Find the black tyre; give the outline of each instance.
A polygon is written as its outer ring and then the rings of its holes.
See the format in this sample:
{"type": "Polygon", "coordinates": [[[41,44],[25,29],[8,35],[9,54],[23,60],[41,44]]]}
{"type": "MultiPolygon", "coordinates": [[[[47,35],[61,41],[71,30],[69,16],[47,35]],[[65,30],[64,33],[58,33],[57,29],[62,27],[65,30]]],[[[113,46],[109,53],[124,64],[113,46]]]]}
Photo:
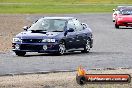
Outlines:
{"type": "Polygon", "coordinates": [[[119,25],[115,24],[115,28],[118,29],[119,29],[119,25]]]}
{"type": "Polygon", "coordinates": [[[91,48],[90,47],[90,42],[91,41],[87,40],[84,46],[84,50],[80,52],[84,53],[88,53],[89,52],[91,48]]]}
{"type": "Polygon", "coordinates": [[[63,55],[64,54],[66,50],[65,43],[66,42],[62,41],[59,43],[59,49],[57,53],[55,54],[59,55],[63,55]]]}
{"type": "Polygon", "coordinates": [[[27,53],[26,52],[18,51],[16,52],[15,52],[17,56],[23,56],[27,53]]]}

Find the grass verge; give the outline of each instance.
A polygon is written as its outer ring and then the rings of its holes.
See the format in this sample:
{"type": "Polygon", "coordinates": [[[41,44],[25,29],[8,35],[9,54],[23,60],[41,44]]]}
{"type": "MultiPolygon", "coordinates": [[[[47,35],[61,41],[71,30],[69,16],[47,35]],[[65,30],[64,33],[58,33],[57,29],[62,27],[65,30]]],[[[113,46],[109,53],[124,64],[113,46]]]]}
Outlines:
{"type": "Polygon", "coordinates": [[[0,5],[0,13],[24,13],[22,14],[27,13],[81,13],[96,12],[111,12],[114,7],[116,7],[116,5],[106,5],[96,4],[98,5],[92,4],[93,5],[87,4],[72,4],[56,5],[47,5],[39,4],[23,5],[16,5],[18,4],[12,5],[13,4],[9,5],[0,5]]]}
{"type": "Polygon", "coordinates": [[[23,14],[28,13],[32,14],[33,13],[80,13],[97,12],[112,12],[112,9],[119,5],[129,5],[127,4],[131,5],[132,4],[131,0],[100,0],[102,1],[98,0],[9,0],[11,1],[7,0],[0,0],[0,13],[13,13],[11,14],[18,13],[23,14]]]}

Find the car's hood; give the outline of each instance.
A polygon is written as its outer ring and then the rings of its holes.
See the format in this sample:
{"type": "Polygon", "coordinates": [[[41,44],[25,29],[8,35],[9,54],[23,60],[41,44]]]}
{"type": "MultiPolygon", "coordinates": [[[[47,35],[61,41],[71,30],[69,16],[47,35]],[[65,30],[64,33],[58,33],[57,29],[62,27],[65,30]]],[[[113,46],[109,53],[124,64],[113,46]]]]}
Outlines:
{"type": "Polygon", "coordinates": [[[24,31],[26,32],[22,32],[15,36],[20,38],[23,39],[37,39],[50,38],[56,37],[58,35],[62,33],[63,32],[37,32],[33,33],[32,31],[24,31]]]}
{"type": "Polygon", "coordinates": [[[123,18],[124,19],[132,20],[132,15],[120,15],[119,17],[123,18]]]}

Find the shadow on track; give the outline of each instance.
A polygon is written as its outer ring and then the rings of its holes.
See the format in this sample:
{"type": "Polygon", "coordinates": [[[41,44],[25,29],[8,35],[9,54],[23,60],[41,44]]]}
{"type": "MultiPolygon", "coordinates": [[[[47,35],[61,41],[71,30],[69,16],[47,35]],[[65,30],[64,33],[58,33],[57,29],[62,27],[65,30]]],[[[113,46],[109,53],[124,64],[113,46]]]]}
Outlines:
{"type": "Polygon", "coordinates": [[[69,52],[67,53],[63,54],[65,55],[59,55],[61,56],[51,53],[43,53],[39,54],[41,53],[37,54],[39,53],[25,55],[24,57],[28,57],[39,56],[59,56],[57,57],[65,56],[76,55],[80,55],[84,53],[78,52],[69,52]]]}
{"type": "Polygon", "coordinates": [[[117,30],[124,30],[122,29],[126,30],[127,29],[132,30],[132,27],[122,27],[117,30]]]}
{"type": "Polygon", "coordinates": [[[33,54],[32,53],[24,56],[25,57],[32,57],[45,56],[55,56],[59,57],[66,56],[83,56],[90,55],[88,56],[101,55],[110,55],[119,54],[123,54],[123,52],[91,52],[87,53],[75,52],[70,52],[66,53],[64,55],[60,55],[60,56],[53,54],[45,53],[37,54],[39,53],[33,54]]]}

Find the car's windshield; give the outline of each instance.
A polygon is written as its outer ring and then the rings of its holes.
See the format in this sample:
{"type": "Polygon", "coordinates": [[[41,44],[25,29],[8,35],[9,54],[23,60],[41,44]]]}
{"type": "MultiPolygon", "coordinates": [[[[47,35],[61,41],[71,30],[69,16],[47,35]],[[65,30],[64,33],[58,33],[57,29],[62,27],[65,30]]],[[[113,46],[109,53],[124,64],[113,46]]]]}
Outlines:
{"type": "Polygon", "coordinates": [[[125,8],[127,7],[125,7],[121,6],[117,8],[117,11],[121,11],[125,8]]]}
{"type": "Polygon", "coordinates": [[[28,30],[32,30],[37,31],[37,30],[46,31],[51,31],[57,32],[61,31],[59,32],[63,31],[66,24],[66,20],[58,19],[46,19],[42,18],[39,20],[28,29],[28,30]]]}
{"type": "Polygon", "coordinates": [[[122,10],[120,13],[123,15],[132,15],[132,9],[128,9],[126,10],[122,10]]]}

